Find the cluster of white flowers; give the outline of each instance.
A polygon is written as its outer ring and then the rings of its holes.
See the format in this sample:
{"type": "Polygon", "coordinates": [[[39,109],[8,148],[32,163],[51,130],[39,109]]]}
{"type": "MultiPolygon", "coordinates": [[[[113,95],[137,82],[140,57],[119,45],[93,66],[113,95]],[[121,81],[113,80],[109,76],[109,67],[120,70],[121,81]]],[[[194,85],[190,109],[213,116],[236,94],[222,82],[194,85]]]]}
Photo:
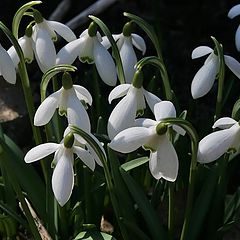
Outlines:
{"type": "MultiPolygon", "coordinates": [[[[112,90],[108,98],[110,104],[116,98],[123,97],[113,110],[109,117],[107,129],[108,135],[111,141],[109,147],[117,151],[127,153],[134,151],[141,146],[146,150],[150,150],[150,157],[149,166],[151,174],[157,179],[163,178],[169,181],[175,181],[177,177],[179,164],[177,154],[169,137],[169,128],[184,136],[185,132],[181,127],[174,125],[167,125],[161,121],[167,118],[176,118],[176,111],[174,105],[169,101],[163,101],[158,97],[143,88],[143,71],[135,69],[137,58],[133,45],[145,55],[146,47],[143,37],[131,32],[131,23],[127,23],[123,29],[123,33],[112,36],[117,43],[122,62],[126,83],[117,86],[112,90]],[[143,113],[147,103],[156,119],[136,118],[143,113]]],[[[64,24],[54,21],[46,21],[39,12],[34,10],[35,25],[28,27],[24,36],[17,41],[22,48],[26,62],[30,62],[35,58],[41,71],[45,73],[49,68],[62,64],[72,64],[78,57],[81,62],[95,65],[102,81],[110,86],[116,86],[118,73],[114,61],[108,50],[111,46],[107,36],[102,37],[97,30],[97,26],[94,22],[77,38],[73,32],[64,24]],[[57,52],[54,45],[56,33],[65,39],[68,43],[57,52]]],[[[54,169],[52,179],[52,186],[55,197],[62,207],[70,198],[74,183],[74,174],[73,167],[75,154],[93,171],[95,167],[95,162],[102,166],[101,161],[91,147],[84,139],[73,133],[67,128],[61,143],[46,143],[36,146],[26,154],[25,159],[27,163],[34,162],[54,153],[54,169]]],[[[64,72],[62,86],[59,90],[49,95],[41,104],[35,113],[34,126],[43,126],[49,122],[58,107],[60,115],[65,115],[69,124],[75,125],[91,135],[91,126],[88,114],[82,102],[92,105],[92,97],[86,88],[78,85],[73,85],[70,74],[64,72]]],[[[202,163],[207,163],[217,159],[231,148],[238,152],[240,137],[240,127],[238,122],[230,118],[221,118],[215,122],[213,128],[220,128],[224,130],[212,133],[201,140],[199,144],[198,161],[202,163]]],[[[194,99],[201,97],[209,92],[219,71],[220,63],[219,57],[214,50],[206,46],[200,46],[193,50],[192,55],[193,59],[209,54],[204,64],[196,74],[192,82],[191,91],[194,99]]],[[[0,56],[2,60],[0,66],[0,74],[10,83],[16,83],[16,70],[20,60],[13,46],[7,51],[0,46],[0,56]]],[[[224,55],[224,62],[236,76],[240,79],[240,63],[229,55],[224,55]]],[[[240,4],[230,10],[228,17],[232,18],[240,14],[240,4]]],[[[238,51],[240,48],[240,30],[238,29],[236,35],[236,44],[238,51]]],[[[102,146],[92,134],[98,145],[102,148],[102,146]]]]}

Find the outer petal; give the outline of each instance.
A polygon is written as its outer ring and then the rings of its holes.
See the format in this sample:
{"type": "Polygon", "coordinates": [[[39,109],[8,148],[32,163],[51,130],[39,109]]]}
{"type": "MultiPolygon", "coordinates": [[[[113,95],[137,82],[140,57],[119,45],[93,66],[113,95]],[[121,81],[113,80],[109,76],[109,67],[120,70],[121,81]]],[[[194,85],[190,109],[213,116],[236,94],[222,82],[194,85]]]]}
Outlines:
{"type": "Polygon", "coordinates": [[[192,56],[191,54],[192,59],[195,59],[206,55],[214,51],[213,50],[213,49],[207,46],[200,46],[196,48],[192,51],[192,56]]]}
{"type": "Polygon", "coordinates": [[[133,45],[138,49],[143,52],[141,53],[144,55],[146,51],[146,45],[144,39],[140,36],[136,34],[131,34],[132,38],[133,45]]]}
{"type": "Polygon", "coordinates": [[[154,107],[156,103],[161,102],[161,99],[159,98],[155,95],[150,92],[149,92],[144,89],[143,88],[143,92],[148,105],[153,113],[154,111],[154,107]]]}
{"type": "MultiPolygon", "coordinates": [[[[107,37],[108,36],[103,36],[102,39],[101,44],[107,49],[109,49],[111,46],[111,44],[107,37]]],[[[113,34],[112,36],[116,42],[122,35],[123,34],[113,34]]]]}
{"type": "Polygon", "coordinates": [[[240,64],[237,60],[230,56],[226,55],[224,55],[224,57],[225,63],[232,72],[240,79],[240,64]]]}
{"type": "Polygon", "coordinates": [[[83,163],[89,167],[93,172],[95,168],[95,162],[93,158],[90,153],[86,150],[80,147],[76,146],[73,147],[73,152],[77,154],[79,158],[83,161],[83,163]]]}
{"type": "Polygon", "coordinates": [[[137,106],[136,95],[133,89],[131,88],[128,93],[116,106],[113,110],[109,118],[108,123],[107,129],[109,138],[112,139],[116,134],[125,129],[133,126],[135,117],[136,117],[137,106]]]}
{"type": "Polygon", "coordinates": [[[199,144],[198,155],[198,161],[201,163],[208,163],[214,161],[224,154],[231,146],[235,138],[235,137],[239,130],[239,126],[240,125],[236,124],[235,125],[228,129],[222,130],[215,132],[212,133],[208,135],[201,140],[199,144]]]}
{"type": "Polygon", "coordinates": [[[51,154],[56,151],[60,146],[60,144],[54,143],[43,143],[45,144],[41,144],[33,148],[25,155],[24,160],[27,163],[29,163],[37,161],[51,154]]]}
{"type": "Polygon", "coordinates": [[[69,199],[71,195],[74,183],[74,178],[73,165],[72,160],[73,162],[73,155],[71,151],[66,149],[63,155],[59,160],[53,172],[52,181],[52,186],[55,197],[60,205],[63,206],[69,199]]]}
{"type": "Polygon", "coordinates": [[[240,51],[240,25],[239,25],[236,32],[235,37],[235,44],[238,51],[240,51]]]}
{"type": "Polygon", "coordinates": [[[56,57],[56,64],[72,64],[75,60],[79,54],[81,49],[84,42],[84,38],[79,38],[81,39],[77,39],[65,45],[58,53],[56,57]]]}
{"type": "Polygon", "coordinates": [[[236,4],[238,5],[233,6],[228,13],[228,17],[232,19],[233,18],[239,15],[240,15],[240,4],[236,4]]]}
{"type": "Polygon", "coordinates": [[[15,84],[16,82],[16,73],[14,64],[12,60],[5,49],[0,45],[0,57],[1,61],[0,66],[0,73],[6,81],[12,84],[15,84]]]}
{"type": "Polygon", "coordinates": [[[35,114],[34,119],[34,125],[36,126],[40,126],[44,125],[48,123],[52,117],[55,111],[58,106],[59,101],[62,91],[62,89],[61,89],[56,92],[48,96],[41,104],[38,108],[35,114]]]}
{"type": "Polygon", "coordinates": [[[176,152],[173,146],[166,136],[165,135],[161,137],[161,144],[156,152],[151,153],[150,158],[149,164],[150,170],[154,178],[158,179],[163,178],[168,181],[174,182],[176,180],[179,166],[178,159],[176,152]]]}
{"type": "Polygon", "coordinates": [[[90,132],[90,121],[87,113],[84,107],[77,97],[75,94],[75,96],[73,95],[74,96],[69,96],[67,103],[67,113],[68,123],[74,125],[75,125],[87,132],[90,132]]]}
{"type": "Polygon", "coordinates": [[[217,128],[226,129],[231,127],[236,123],[238,122],[233,119],[228,117],[224,117],[219,119],[214,123],[214,124],[212,128],[217,128]]]}
{"type": "Polygon", "coordinates": [[[125,76],[126,83],[131,83],[134,75],[135,71],[134,67],[137,62],[136,54],[135,53],[133,49],[131,38],[132,37],[124,37],[124,41],[120,50],[120,54],[122,62],[124,72],[125,76]]]}
{"type": "Polygon", "coordinates": [[[116,86],[110,93],[108,99],[108,100],[111,105],[112,100],[118,98],[122,97],[122,96],[126,95],[131,85],[129,84],[123,84],[116,86]]]}
{"type": "Polygon", "coordinates": [[[165,118],[174,117],[176,117],[176,111],[174,105],[173,106],[172,102],[168,101],[162,101],[154,105],[154,114],[157,122],[158,121],[159,121],[165,118]]]}
{"type": "Polygon", "coordinates": [[[81,86],[77,85],[73,85],[73,87],[76,93],[77,97],[79,100],[83,100],[90,105],[92,105],[92,97],[88,90],[85,88],[81,86]]]}
{"type": "Polygon", "coordinates": [[[110,142],[109,147],[116,151],[118,151],[124,153],[132,152],[138,148],[143,145],[150,139],[152,132],[150,129],[142,127],[131,127],[133,128],[129,128],[122,131],[114,137],[114,139],[110,142]]]}
{"type": "Polygon", "coordinates": [[[56,52],[55,47],[51,38],[47,30],[43,29],[44,28],[39,28],[39,31],[38,29],[36,39],[35,43],[36,53],[41,64],[47,67],[48,68],[50,68],[55,65],[56,59],[56,52]]]}
{"type": "Polygon", "coordinates": [[[219,67],[218,60],[217,56],[213,54],[206,64],[203,65],[195,75],[191,85],[191,92],[194,99],[201,97],[205,95],[209,92],[213,85],[216,75],[218,72],[219,67]]]}
{"type": "Polygon", "coordinates": [[[48,21],[50,20],[46,21],[48,25],[62,37],[67,41],[70,42],[76,39],[76,37],[72,30],[67,26],[66,25],[56,21],[48,21]]]}
{"type": "Polygon", "coordinates": [[[152,119],[143,118],[139,118],[135,120],[135,126],[142,127],[147,127],[147,128],[152,126],[157,125],[157,121],[152,120],[152,119]]]}
{"type": "Polygon", "coordinates": [[[94,61],[99,74],[102,80],[107,84],[111,86],[115,86],[116,84],[117,79],[116,68],[113,60],[110,54],[102,44],[95,38],[94,41],[93,53],[94,57],[94,61]]]}

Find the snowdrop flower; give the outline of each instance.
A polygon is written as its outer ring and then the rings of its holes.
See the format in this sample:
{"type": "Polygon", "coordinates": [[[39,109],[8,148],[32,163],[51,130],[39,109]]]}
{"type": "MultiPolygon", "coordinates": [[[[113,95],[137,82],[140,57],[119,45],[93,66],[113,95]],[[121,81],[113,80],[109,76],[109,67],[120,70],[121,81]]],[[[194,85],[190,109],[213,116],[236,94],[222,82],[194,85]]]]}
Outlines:
{"type": "MultiPolygon", "coordinates": [[[[33,48],[32,32],[32,28],[30,25],[26,30],[24,36],[18,39],[18,42],[23,52],[25,60],[27,63],[31,63],[34,57],[33,48]]],[[[19,65],[20,60],[14,46],[12,46],[7,51],[13,62],[16,69],[18,68],[18,63],[19,65]]]]}
{"type": "Polygon", "coordinates": [[[142,72],[138,70],[135,74],[132,84],[122,84],[116,87],[110,92],[108,100],[110,104],[112,100],[120,97],[125,96],[116,106],[113,110],[109,118],[108,123],[107,129],[109,138],[112,139],[118,133],[125,129],[133,126],[136,117],[138,113],[142,113],[146,107],[145,98],[152,111],[155,104],[161,101],[158,97],[151,93],[145,90],[142,86],[143,76],[142,72]]]}
{"type": "Polygon", "coordinates": [[[227,117],[224,117],[219,119],[214,123],[213,128],[218,128],[223,129],[210,134],[205,137],[199,142],[198,157],[198,161],[201,163],[208,163],[216,160],[226,152],[230,150],[232,152],[236,152],[239,150],[240,144],[240,127],[238,122],[231,118],[227,117]]]}
{"type": "MultiPolygon", "coordinates": [[[[191,92],[194,99],[200,98],[208,93],[212,87],[214,83],[215,78],[219,71],[219,57],[215,54],[213,49],[209,47],[205,46],[201,46],[196,48],[195,48],[192,53],[192,59],[198,58],[204,56],[208,54],[210,54],[205,61],[204,64],[195,75],[191,85],[191,92]]],[[[224,55],[224,59],[225,63],[232,72],[239,78],[240,78],[240,64],[237,60],[230,56],[226,55],[224,55]]]]}
{"type": "MultiPolygon", "coordinates": [[[[124,130],[117,134],[113,139],[109,145],[113,149],[123,153],[127,153],[131,152],[135,150],[141,146],[146,150],[150,150],[151,151],[150,155],[149,166],[151,173],[154,178],[158,179],[163,178],[168,181],[175,181],[177,177],[178,169],[178,158],[175,150],[172,144],[169,140],[167,134],[168,126],[160,121],[164,119],[170,117],[176,117],[176,111],[173,104],[168,101],[162,101],[154,105],[154,113],[156,120],[146,119],[137,119],[136,122],[137,127],[132,127],[124,130]]],[[[185,132],[179,127],[175,129],[181,134],[185,132]]]]}
{"type": "MultiPolygon", "coordinates": [[[[123,29],[123,33],[119,34],[113,35],[114,40],[117,41],[117,44],[122,62],[125,76],[126,83],[131,83],[134,75],[135,71],[134,67],[137,62],[137,58],[133,46],[135,46],[138,50],[142,51],[143,56],[144,55],[146,51],[146,45],[144,39],[140,36],[136,34],[132,33],[132,23],[129,22],[125,24],[123,29]]],[[[107,37],[105,35],[103,38],[102,44],[108,49],[111,45],[107,37]]]]}
{"type": "Polygon", "coordinates": [[[64,138],[63,142],[59,144],[55,143],[45,143],[37,146],[30,150],[26,155],[24,159],[26,163],[31,163],[39,160],[55,152],[54,159],[54,164],[55,166],[52,177],[52,187],[55,197],[60,205],[63,206],[69,199],[71,195],[74,184],[74,173],[73,169],[74,159],[74,154],[76,154],[83,162],[86,165],[93,171],[95,168],[95,162],[93,157],[89,151],[80,146],[74,145],[74,137],[72,133],[68,133],[64,138]]]}
{"type": "Polygon", "coordinates": [[[94,22],[90,24],[89,28],[84,31],[80,36],[80,38],[73,41],[67,44],[59,51],[57,55],[56,64],[72,64],[78,56],[80,61],[89,63],[90,64],[95,63],[98,72],[102,80],[107,84],[111,86],[116,86],[117,77],[115,65],[113,59],[110,54],[107,50],[101,43],[101,36],[97,31],[97,27],[94,22]]]}
{"type": "MultiPolygon", "coordinates": [[[[233,6],[228,13],[228,17],[232,19],[239,15],[240,15],[240,4],[236,4],[238,5],[233,6]]],[[[240,25],[239,25],[236,32],[235,37],[235,44],[238,51],[240,51],[240,25]]]]}
{"type": "Polygon", "coordinates": [[[16,73],[13,61],[12,60],[7,51],[3,48],[1,44],[0,45],[0,60],[1,58],[0,67],[0,75],[8,82],[12,84],[15,84],[16,82],[16,73]]]}
{"type": "Polygon", "coordinates": [[[59,90],[48,96],[41,104],[37,110],[34,117],[34,126],[41,126],[46,124],[50,121],[55,111],[58,107],[60,115],[67,115],[69,125],[70,124],[76,125],[89,133],[90,130],[90,121],[87,113],[81,101],[84,101],[90,105],[92,104],[92,99],[91,95],[88,90],[81,86],[72,84],[72,80],[70,74],[66,73],[63,76],[63,87],[59,90]]]}
{"type": "Polygon", "coordinates": [[[44,72],[56,64],[56,51],[55,47],[52,40],[56,40],[57,36],[56,33],[63,37],[66,41],[70,42],[76,39],[75,35],[70,28],[63,24],[59,22],[53,21],[49,21],[45,20],[37,10],[34,10],[34,16],[36,24],[33,28],[33,36],[34,46],[33,51],[34,49],[36,59],[42,71],[44,72]]]}

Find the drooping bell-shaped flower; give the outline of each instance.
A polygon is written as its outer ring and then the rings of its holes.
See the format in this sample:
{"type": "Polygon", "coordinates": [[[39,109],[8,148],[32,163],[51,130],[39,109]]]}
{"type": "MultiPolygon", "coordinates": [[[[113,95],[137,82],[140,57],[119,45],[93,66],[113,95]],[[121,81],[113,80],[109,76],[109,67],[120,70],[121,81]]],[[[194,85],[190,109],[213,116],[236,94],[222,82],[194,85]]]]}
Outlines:
{"type": "Polygon", "coordinates": [[[69,199],[71,195],[74,184],[74,172],[73,168],[74,162],[74,153],[83,161],[83,163],[87,166],[93,171],[95,168],[95,163],[94,158],[90,152],[83,147],[74,144],[74,135],[70,132],[65,136],[63,141],[59,144],[55,143],[47,143],[41,144],[31,149],[26,155],[24,159],[26,163],[31,163],[40,160],[53,153],[55,153],[54,158],[54,163],[55,167],[53,171],[52,180],[52,187],[55,197],[60,205],[63,206],[69,199]]]}
{"type": "MultiPolygon", "coordinates": [[[[178,159],[177,154],[172,144],[168,138],[167,134],[168,126],[160,121],[164,120],[163,119],[171,117],[176,117],[176,111],[173,104],[168,101],[162,101],[154,105],[154,113],[156,120],[146,119],[137,119],[135,127],[128,128],[122,131],[115,136],[110,143],[109,147],[117,151],[124,153],[128,153],[134,151],[143,145],[144,150],[149,150],[151,151],[150,155],[149,166],[151,173],[154,178],[158,179],[163,178],[168,181],[175,181],[177,177],[178,169],[178,159]]],[[[185,134],[184,130],[179,127],[173,128],[181,134],[185,134]]]]}
{"type": "Polygon", "coordinates": [[[109,118],[108,123],[107,129],[109,138],[113,139],[114,136],[120,132],[125,129],[133,126],[135,118],[138,114],[143,112],[146,107],[145,99],[153,112],[153,108],[156,103],[162,101],[158,97],[151,93],[145,90],[142,86],[143,76],[142,72],[138,70],[134,75],[134,79],[132,84],[122,84],[114,88],[109,95],[109,104],[114,99],[124,96],[124,97],[116,106],[113,110],[109,118]]]}
{"type": "MultiPolygon", "coordinates": [[[[228,17],[232,19],[235,18],[235,17],[240,15],[240,4],[236,4],[238,5],[233,6],[228,13],[228,17]]],[[[240,25],[239,25],[236,32],[235,37],[235,44],[238,51],[240,51],[240,25]]]]}
{"type": "Polygon", "coordinates": [[[53,41],[57,39],[57,37],[56,33],[62,37],[67,41],[70,42],[76,39],[75,35],[70,28],[60,22],[52,21],[45,20],[37,10],[34,10],[34,16],[36,24],[33,28],[33,38],[34,44],[33,48],[35,53],[35,56],[40,68],[43,72],[47,71],[49,68],[53,67],[56,63],[56,50],[53,41]]]}
{"type": "MultiPolygon", "coordinates": [[[[23,52],[25,60],[27,63],[31,63],[34,57],[33,48],[32,31],[32,27],[30,26],[26,28],[25,35],[17,40],[23,52]]],[[[11,58],[13,62],[16,69],[18,68],[18,63],[19,65],[20,60],[14,46],[12,46],[7,51],[11,58]]]]}
{"type": "MultiPolygon", "coordinates": [[[[198,58],[206,55],[209,54],[209,55],[205,61],[204,64],[198,71],[195,75],[191,85],[191,92],[194,99],[200,98],[208,93],[212,87],[219,71],[219,58],[215,53],[213,49],[207,46],[201,46],[196,48],[195,48],[192,53],[192,59],[198,58]]],[[[224,59],[225,63],[230,70],[239,78],[240,78],[240,64],[237,60],[230,56],[226,55],[224,55],[224,59]]]]}
{"type": "Polygon", "coordinates": [[[2,77],[8,82],[12,84],[15,84],[16,82],[16,72],[13,61],[12,60],[7,51],[3,48],[1,44],[0,45],[0,76],[4,76],[2,77]]]}
{"type": "MultiPolygon", "coordinates": [[[[117,41],[117,44],[122,62],[125,77],[126,83],[131,83],[135,72],[135,68],[134,67],[137,62],[137,59],[136,54],[133,47],[134,46],[139,50],[141,51],[143,55],[145,54],[146,50],[146,45],[144,39],[140,36],[138,34],[132,33],[132,24],[133,23],[129,22],[124,25],[123,32],[120,34],[116,34],[112,35],[115,41],[117,41]]],[[[103,38],[102,44],[108,49],[111,45],[107,37],[105,35],[103,38]]]]}
{"type": "Polygon", "coordinates": [[[63,87],[59,90],[53,93],[46,98],[41,104],[37,110],[34,117],[34,126],[40,126],[44,125],[48,123],[52,117],[56,109],[59,108],[60,115],[66,115],[68,120],[69,125],[70,124],[76,125],[80,128],[90,133],[90,121],[87,113],[81,101],[83,101],[90,105],[92,104],[92,99],[91,95],[88,90],[81,86],[77,85],[73,85],[71,77],[67,72],[63,76],[63,87]]]}
{"type": "Polygon", "coordinates": [[[57,55],[56,64],[72,64],[78,56],[80,61],[89,63],[90,64],[95,63],[99,75],[103,81],[107,84],[111,86],[116,86],[117,76],[115,64],[110,54],[107,50],[101,43],[101,35],[97,32],[97,28],[95,23],[91,23],[88,29],[85,30],[80,36],[80,38],[73,41],[67,44],[59,51],[57,55]]]}
{"type": "Polygon", "coordinates": [[[205,137],[199,142],[198,155],[198,162],[203,163],[208,163],[216,160],[228,151],[235,152],[239,151],[240,143],[240,127],[238,122],[231,118],[227,117],[224,117],[219,119],[214,123],[213,128],[219,128],[223,130],[216,131],[210,134],[205,137]]]}

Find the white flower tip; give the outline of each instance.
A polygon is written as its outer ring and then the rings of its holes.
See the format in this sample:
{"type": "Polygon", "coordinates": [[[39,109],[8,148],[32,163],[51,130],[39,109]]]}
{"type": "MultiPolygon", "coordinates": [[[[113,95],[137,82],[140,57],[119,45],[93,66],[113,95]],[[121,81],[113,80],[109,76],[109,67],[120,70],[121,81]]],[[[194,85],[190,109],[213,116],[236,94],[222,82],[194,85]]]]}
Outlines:
{"type": "Polygon", "coordinates": [[[237,16],[240,15],[240,4],[236,4],[238,5],[233,6],[228,13],[228,17],[232,19],[237,16]]]}

